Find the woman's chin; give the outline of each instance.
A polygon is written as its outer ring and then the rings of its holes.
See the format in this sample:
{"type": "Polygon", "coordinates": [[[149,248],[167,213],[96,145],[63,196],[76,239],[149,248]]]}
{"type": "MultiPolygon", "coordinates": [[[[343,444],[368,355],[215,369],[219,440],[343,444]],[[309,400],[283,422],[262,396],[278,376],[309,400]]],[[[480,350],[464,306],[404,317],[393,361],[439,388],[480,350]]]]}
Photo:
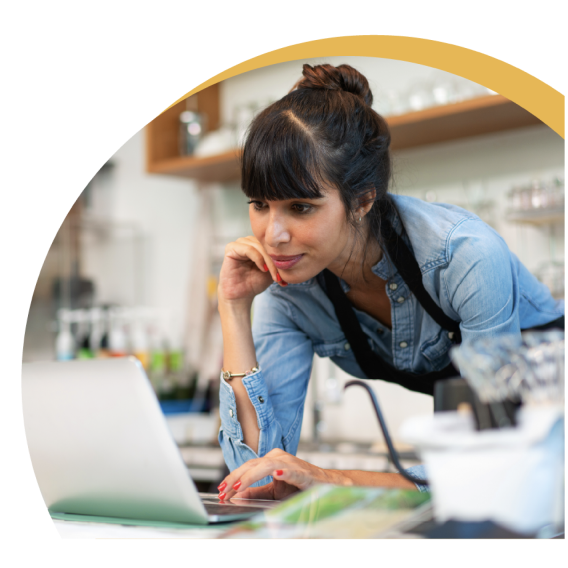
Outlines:
{"type": "Polygon", "coordinates": [[[299,284],[307,281],[315,277],[318,273],[307,273],[306,271],[284,270],[279,270],[279,274],[280,274],[283,280],[289,284],[299,284]]]}

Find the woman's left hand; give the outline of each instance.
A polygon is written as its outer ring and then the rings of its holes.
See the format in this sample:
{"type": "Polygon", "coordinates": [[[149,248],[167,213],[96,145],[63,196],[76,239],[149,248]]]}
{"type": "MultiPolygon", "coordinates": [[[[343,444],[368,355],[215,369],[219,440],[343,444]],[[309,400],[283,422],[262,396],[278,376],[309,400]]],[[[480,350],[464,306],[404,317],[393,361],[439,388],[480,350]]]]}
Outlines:
{"type": "Polygon", "coordinates": [[[338,471],[323,469],[308,463],[280,449],[273,449],[263,457],[250,460],[229,474],[218,487],[220,492],[219,499],[226,500],[233,497],[251,499],[273,499],[280,500],[300,490],[304,490],[316,484],[323,483],[341,485],[352,485],[352,481],[338,471]],[[266,486],[250,488],[252,484],[269,475],[273,476],[274,481],[266,486]]]}

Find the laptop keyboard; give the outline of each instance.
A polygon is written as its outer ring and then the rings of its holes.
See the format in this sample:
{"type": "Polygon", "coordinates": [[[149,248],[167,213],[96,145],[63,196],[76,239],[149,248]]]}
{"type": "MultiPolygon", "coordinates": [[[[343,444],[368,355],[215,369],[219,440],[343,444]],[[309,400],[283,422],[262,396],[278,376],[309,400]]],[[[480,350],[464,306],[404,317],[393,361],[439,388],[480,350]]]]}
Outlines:
{"type": "MultiPolygon", "coordinates": [[[[217,494],[199,493],[206,510],[209,515],[235,515],[250,516],[265,511],[278,505],[279,501],[264,501],[252,500],[245,504],[237,504],[231,501],[219,502],[217,494]]],[[[242,500],[246,503],[248,500],[242,500]]]]}
{"type": "Polygon", "coordinates": [[[206,510],[209,515],[246,515],[253,516],[253,515],[267,510],[266,508],[260,507],[243,506],[219,503],[211,503],[205,502],[204,505],[206,510]]]}

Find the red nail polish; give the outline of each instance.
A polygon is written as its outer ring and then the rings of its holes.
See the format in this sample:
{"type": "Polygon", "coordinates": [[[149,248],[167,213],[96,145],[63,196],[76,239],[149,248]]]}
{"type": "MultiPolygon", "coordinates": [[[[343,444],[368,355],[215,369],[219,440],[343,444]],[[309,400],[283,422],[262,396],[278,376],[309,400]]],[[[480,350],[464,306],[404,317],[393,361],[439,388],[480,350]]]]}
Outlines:
{"type": "Polygon", "coordinates": [[[224,482],[218,486],[218,490],[221,491],[222,491],[226,488],[227,484],[228,483],[224,482]]]}
{"type": "Polygon", "coordinates": [[[278,282],[282,282],[281,276],[278,274],[277,275],[277,280],[278,282]]]}
{"type": "Polygon", "coordinates": [[[281,283],[282,286],[287,286],[288,284],[288,283],[282,280],[281,283]]]}
{"type": "Polygon", "coordinates": [[[266,264],[264,264],[263,267],[265,271],[268,271],[268,268],[266,264]]]}
{"type": "Polygon", "coordinates": [[[242,483],[240,480],[234,484],[233,487],[234,490],[238,490],[239,488],[242,484],[242,483]]]}
{"type": "Polygon", "coordinates": [[[283,474],[283,470],[276,470],[275,474],[278,476],[282,476],[283,474]]]}
{"type": "Polygon", "coordinates": [[[218,497],[219,499],[219,500],[223,501],[225,499],[226,495],[226,493],[220,493],[218,497]]]}

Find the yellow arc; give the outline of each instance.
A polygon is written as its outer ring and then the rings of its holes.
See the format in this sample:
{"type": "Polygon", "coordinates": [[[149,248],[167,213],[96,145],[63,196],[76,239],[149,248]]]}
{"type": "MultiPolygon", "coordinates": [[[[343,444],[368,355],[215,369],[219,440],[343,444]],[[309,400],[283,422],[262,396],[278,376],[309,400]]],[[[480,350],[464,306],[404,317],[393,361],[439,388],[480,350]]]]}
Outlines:
{"type": "Polygon", "coordinates": [[[373,57],[405,61],[436,68],[460,76],[482,85],[506,97],[537,117],[564,139],[564,95],[535,77],[507,63],[479,52],[451,44],[412,37],[377,35],[367,36],[347,36],[310,41],[278,49],[250,59],[221,72],[198,86],[179,99],[175,104],[211,85],[240,74],[266,66],[295,60],[336,56],[356,56],[373,57]]]}

